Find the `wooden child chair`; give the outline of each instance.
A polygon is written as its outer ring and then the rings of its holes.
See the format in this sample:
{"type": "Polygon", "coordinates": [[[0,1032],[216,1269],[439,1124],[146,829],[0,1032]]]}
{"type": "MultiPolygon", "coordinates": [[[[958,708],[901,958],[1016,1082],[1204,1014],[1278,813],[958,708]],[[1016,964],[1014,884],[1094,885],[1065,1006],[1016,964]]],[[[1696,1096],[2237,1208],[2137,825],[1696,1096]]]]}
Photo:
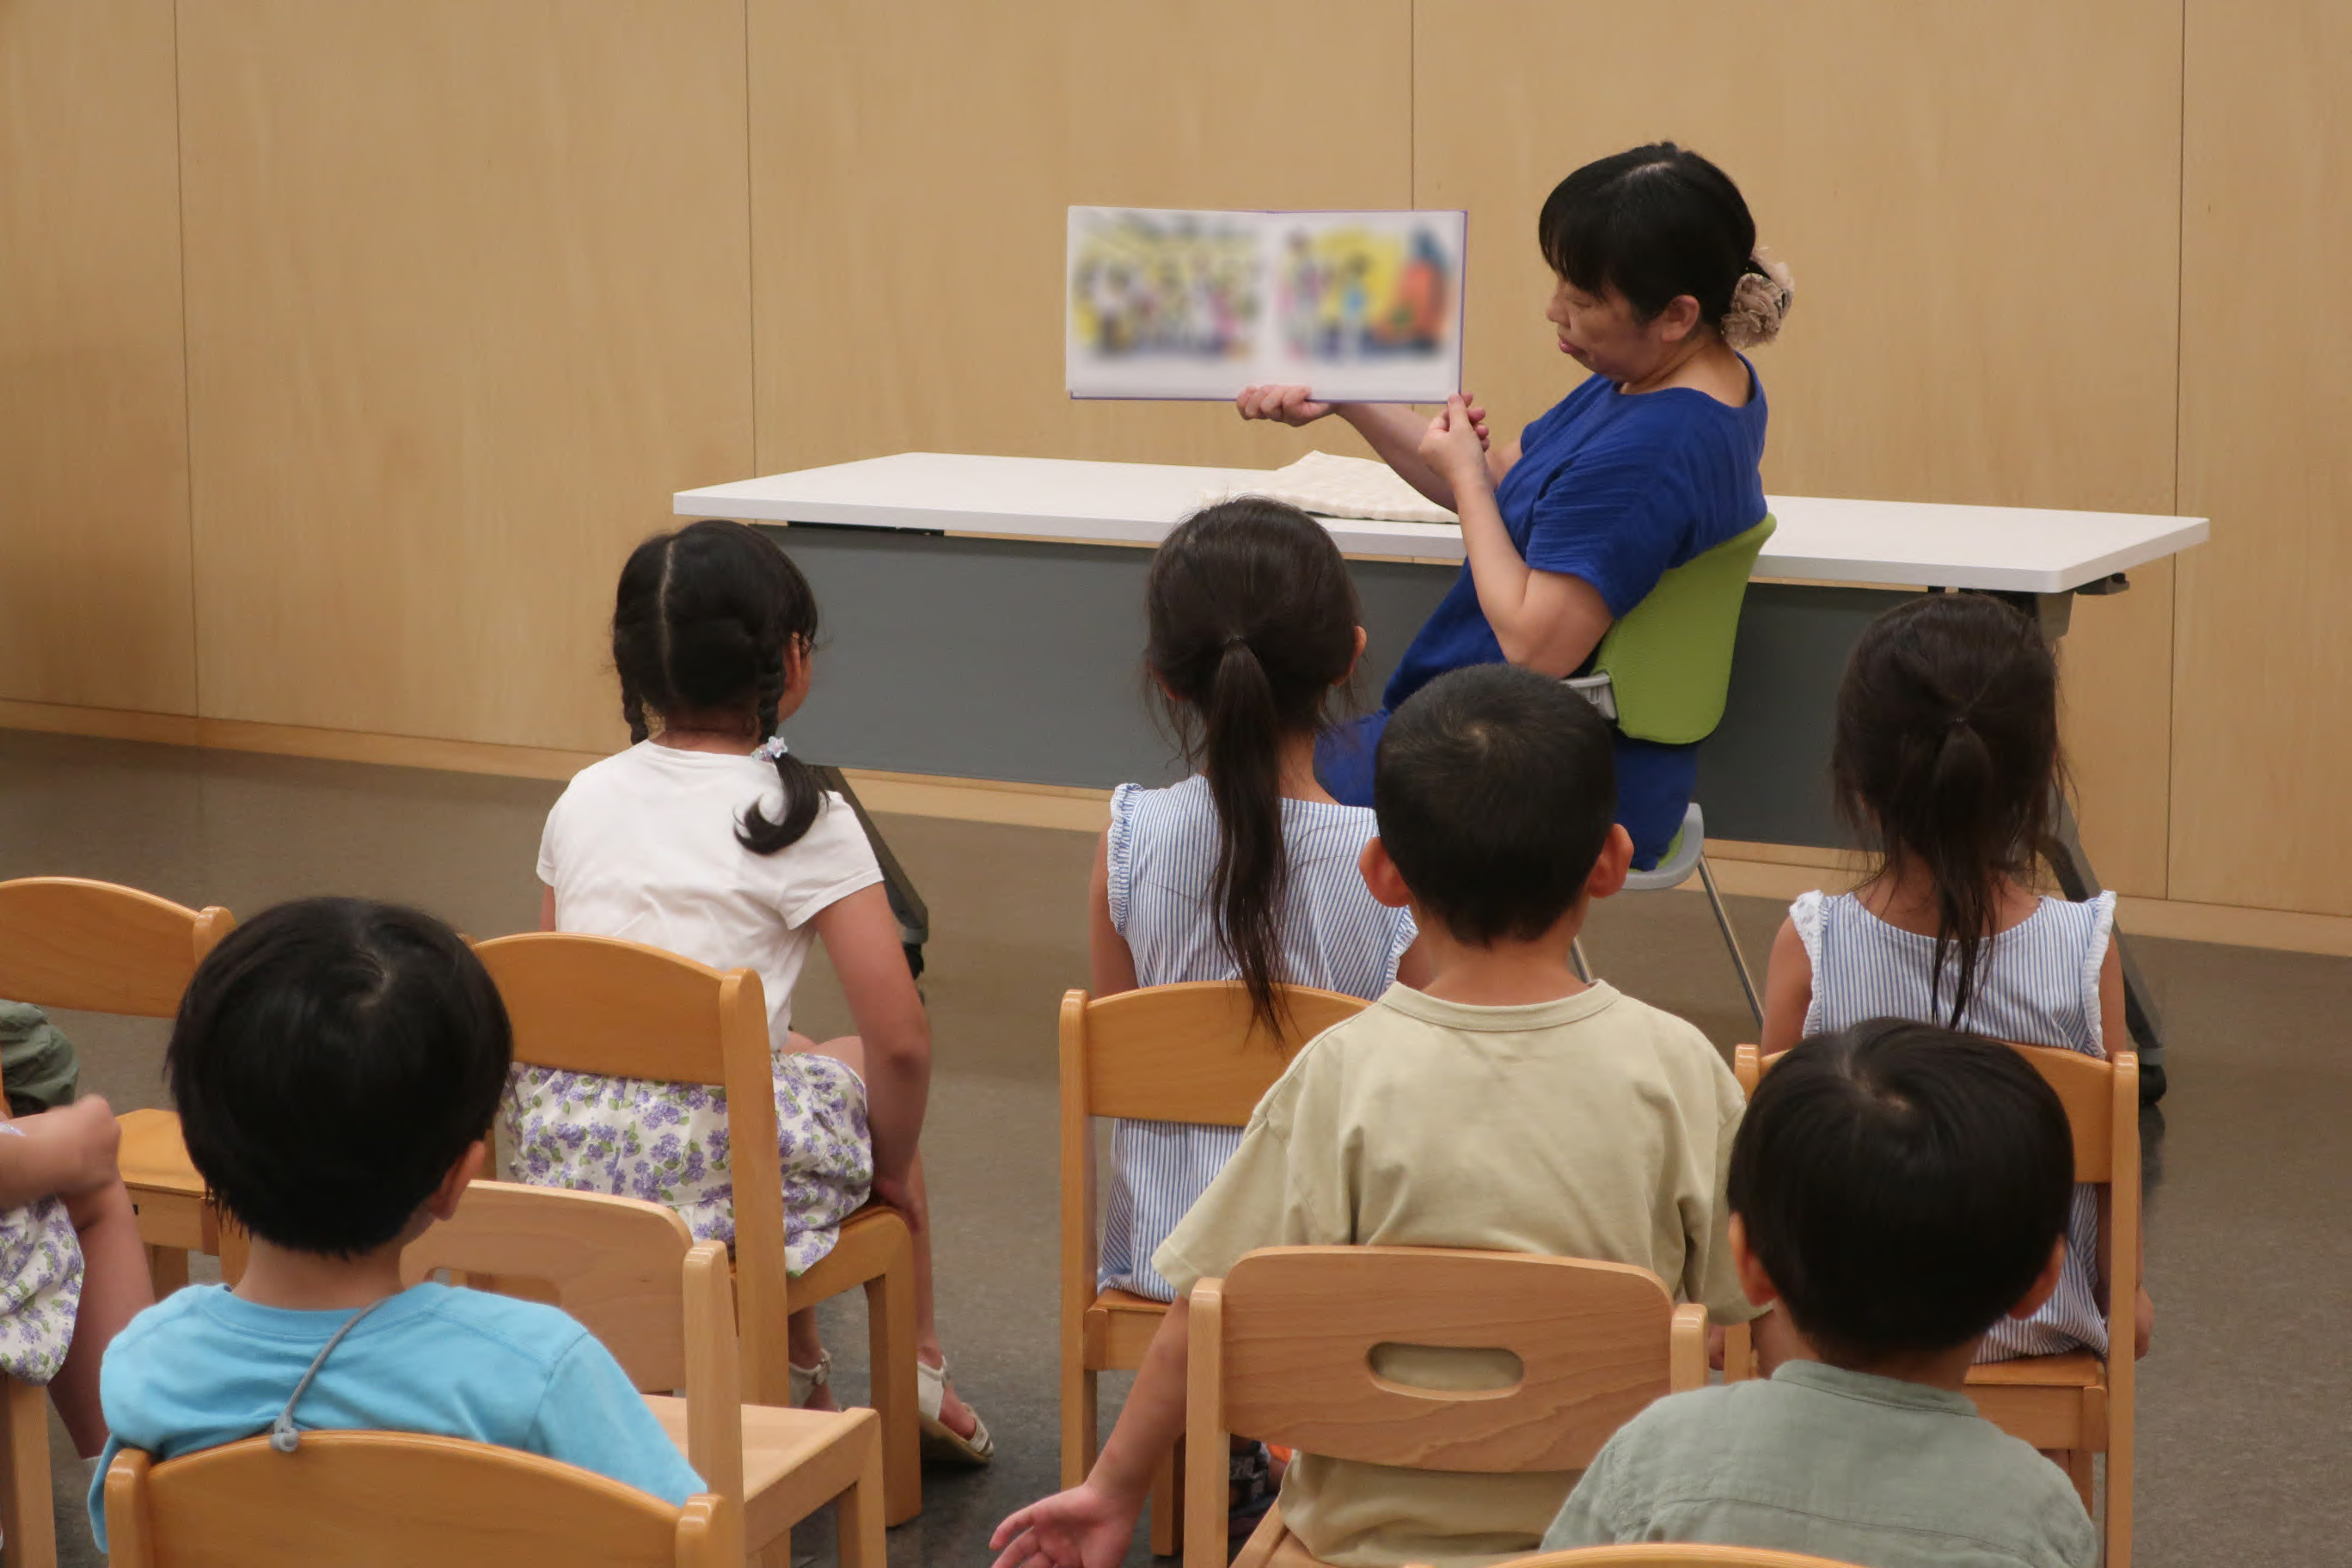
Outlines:
{"type": "Polygon", "coordinates": [[[1798,1552],[1696,1543],[1640,1543],[1584,1548],[1531,1555],[1499,1564],[1496,1568],[1854,1568],[1846,1563],[1798,1552]]]}
{"type": "MultiPolygon", "coordinates": [[[[97,880],[39,877],[0,882],[0,996],[51,1007],[149,1017],[173,1018],[197,964],[236,924],[226,909],[194,910],[145,892],[97,880]]],[[[188,1282],[188,1254],[218,1252],[217,1223],[183,1142],[177,1115],[152,1108],[121,1114],[119,1164],[132,1200],[159,1298],[188,1282]]]]}
{"type": "Polygon", "coordinates": [[[57,1548],[49,1451],[48,1394],[47,1387],[0,1373],[0,1563],[6,1568],[56,1568],[57,1548]]]}
{"type": "MultiPolygon", "coordinates": [[[[2106,1568],[2128,1568],[2131,1554],[2137,1267],[2141,1243],[2141,1169],[2137,1055],[2126,1050],[2109,1060],[2060,1048],[2012,1046],[2054,1089],[2065,1109],[2073,1136],[2075,1181],[2107,1188],[2099,1254],[2109,1286],[2106,1316],[2108,1348],[2104,1357],[2086,1351],[1977,1364],[1969,1373],[1967,1392],[1985,1418],[2042,1450],[2059,1454],[2087,1510],[2094,1510],[2094,1456],[2106,1454],[2105,1508],[2100,1520],[2106,1568]]],[[[1755,1046],[1742,1045],[1735,1052],[1735,1075],[1750,1096],[1778,1056],[1761,1059],[1755,1046]]],[[[1744,1324],[1727,1342],[1727,1376],[1755,1374],[1744,1324]]]]}
{"type": "MultiPolygon", "coordinates": [[[[1675,1303],[1664,1281],[1645,1268],[1612,1263],[1457,1249],[1369,1247],[1264,1248],[1244,1257],[1223,1279],[1199,1280],[1191,1299],[1186,1435],[1194,1454],[1223,1454],[1234,1433],[1332,1458],[1438,1471],[1499,1473],[1582,1469],[1622,1424],[1662,1394],[1702,1387],[1708,1375],[1705,1307],[1675,1303]],[[1380,1343],[1505,1349],[1519,1356],[1523,1374],[1515,1387],[1454,1392],[1395,1384],[1374,1373],[1369,1357],[1380,1343]]],[[[1187,1476],[1185,1568],[1224,1568],[1227,1478],[1223,1468],[1202,1464],[1187,1476]]],[[[1312,1568],[1316,1562],[1285,1529],[1277,1501],[1232,1568],[1312,1568]]]]}
{"type": "Polygon", "coordinates": [[[878,1417],[870,1410],[825,1412],[743,1404],[733,1298],[724,1244],[694,1241],[682,1217],[667,1206],[629,1198],[487,1181],[470,1186],[454,1219],[434,1226],[402,1255],[403,1283],[413,1284],[446,1268],[465,1285],[489,1279],[499,1289],[552,1301],[585,1326],[615,1357],[709,1488],[736,1509],[751,1560],[790,1568],[790,1528],[829,1502],[838,1502],[841,1568],[886,1568],[878,1417]]]}
{"type": "Polygon", "coordinates": [[[143,1452],[123,1449],[113,1461],[104,1484],[110,1563],[120,1568],[404,1568],[425,1563],[439,1568],[736,1568],[741,1562],[740,1522],[727,1500],[704,1493],[677,1508],[600,1475],[526,1452],[436,1436],[370,1431],[306,1432],[293,1454],[278,1453],[260,1436],[156,1464],[143,1452]]]}
{"type": "MultiPolygon", "coordinates": [[[[1245,988],[1234,981],[1141,988],[1095,1001],[1082,989],[1066,993],[1060,1015],[1061,1335],[1062,1477],[1065,1488],[1082,1482],[1097,1453],[1097,1380],[1101,1371],[1137,1369],[1168,1305],[1125,1290],[1097,1289],[1099,1264],[1095,1145],[1089,1118],[1113,1117],[1243,1127],[1299,1044],[1362,1009],[1362,1000],[1307,987],[1278,987],[1287,1010],[1286,1037],[1276,1040],[1254,1018],[1245,988]]],[[[1165,1556],[1180,1550],[1179,1462],[1173,1456],[1155,1482],[1150,1511],[1152,1551],[1165,1556]]]]}
{"type": "Polygon", "coordinates": [[[736,1237],[734,1258],[743,1400],[751,1405],[791,1405],[786,1335],[787,1308],[811,1306],[857,1285],[865,1288],[868,1311],[872,1403],[881,1423],[887,1521],[895,1525],[920,1512],[921,1492],[911,1237],[901,1215],[873,1203],[845,1219],[833,1251],[788,1285],[769,1026],[761,982],[752,970],[721,972],[649,946],[587,935],[535,932],[482,942],[475,949],[500,991],[513,1027],[515,1062],[559,1070],[719,1086],[727,1091],[736,1237]]]}

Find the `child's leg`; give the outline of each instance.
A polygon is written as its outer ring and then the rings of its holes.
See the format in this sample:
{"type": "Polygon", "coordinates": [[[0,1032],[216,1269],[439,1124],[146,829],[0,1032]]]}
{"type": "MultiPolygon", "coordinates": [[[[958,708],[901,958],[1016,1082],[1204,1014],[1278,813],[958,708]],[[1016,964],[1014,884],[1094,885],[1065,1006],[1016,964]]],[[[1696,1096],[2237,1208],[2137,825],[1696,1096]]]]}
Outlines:
{"type": "Polygon", "coordinates": [[[137,1234],[135,1213],[123,1184],[119,1178],[108,1185],[66,1200],[68,1214],[76,1227],[84,1261],[84,1279],[70,1349],[59,1373],[50,1385],[51,1397],[82,1458],[96,1458],[105,1444],[107,1429],[100,1401],[100,1370],[106,1348],[117,1332],[154,1300],[144,1248],[137,1234]]]}
{"type": "MultiPolygon", "coordinates": [[[[815,1309],[808,1308],[788,1314],[788,1361],[794,1368],[815,1369],[823,1364],[824,1353],[815,1309]]],[[[827,1411],[839,1409],[829,1384],[818,1384],[811,1391],[803,1405],[804,1408],[827,1411]]]]}
{"type": "MultiPolygon", "coordinates": [[[[944,1364],[944,1352],[937,1328],[927,1191],[919,1152],[910,1167],[909,1192],[911,1212],[903,1214],[911,1231],[918,1358],[925,1364],[935,1368],[944,1364]]],[[[794,1032],[790,1037],[792,1048],[838,1059],[864,1079],[863,1041],[856,1036],[839,1037],[821,1043],[794,1032]]],[[[960,1436],[970,1438],[977,1429],[977,1420],[950,1384],[942,1394],[940,1420],[960,1436]]]]}

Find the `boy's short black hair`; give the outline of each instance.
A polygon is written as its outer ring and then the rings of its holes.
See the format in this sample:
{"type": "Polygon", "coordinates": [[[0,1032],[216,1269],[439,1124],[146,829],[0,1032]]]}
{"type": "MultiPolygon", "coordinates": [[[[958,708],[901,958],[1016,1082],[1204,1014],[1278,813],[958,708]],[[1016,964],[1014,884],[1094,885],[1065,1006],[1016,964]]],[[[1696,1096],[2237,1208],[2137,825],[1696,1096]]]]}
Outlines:
{"type": "Polygon", "coordinates": [[[1731,1153],[1727,1200],[1799,1331],[1832,1363],[1864,1367],[1899,1354],[1946,1352],[1987,1331],[2028,1293],[2067,1226],[2073,1194],[2073,1144],[2065,1110],[2055,1092],[2011,1046],[1906,1019],[1874,1019],[1800,1043],[1767,1074],[1748,1109],[1731,1153]]]}
{"type": "Polygon", "coordinates": [[[488,1135],[511,1063],[511,1029],[490,976],[465,942],[438,920],[411,910],[355,899],[312,899],[278,905],[230,933],[203,962],[183,999],[164,1062],[190,1157],[216,1201],[255,1237],[301,1252],[351,1258],[395,1239],[471,1142],[488,1135]]]}
{"type": "Polygon", "coordinates": [[[1374,800],[1381,842],[1423,910],[1459,941],[1478,945],[1541,936],[1575,905],[1606,841],[1617,810],[1612,732],[1590,701],[1559,681],[1506,664],[1458,668],[1431,681],[1399,708],[1385,728],[1375,758],[1374,800]]]}

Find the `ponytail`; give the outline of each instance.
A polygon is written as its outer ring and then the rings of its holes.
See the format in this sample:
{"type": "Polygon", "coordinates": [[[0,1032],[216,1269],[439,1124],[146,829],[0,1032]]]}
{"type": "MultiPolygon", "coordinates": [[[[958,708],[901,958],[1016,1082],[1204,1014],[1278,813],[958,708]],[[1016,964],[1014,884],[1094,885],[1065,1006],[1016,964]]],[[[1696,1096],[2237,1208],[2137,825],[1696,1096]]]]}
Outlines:
{"type": "Polygon", "coordinates": [[[733,710],[768,740],[756,753],[774,765],[782,793],[782,813],[772,821],[755,802],[737,825],[737,841],[755,854],[773,854],[804,837],[826,802],[815,772],[786,750],[774,730],[794,658],[805,662],[817,637],[818,620],[814,593],[795,564],[767,538],[742,523],[708,519],[642,542],[622,570],[613,622],[613,655],[632,743],[644,742],[652,732],[653,720],[667,713],[733,710]]]}
{"type": "Polygon", "coordinates": [[[1280,916],[1291,878],[1283,829],[1280,783],[1283,720],[1266,673],[1247,640],[1235,634],[1225,640],[1204,702],[1201,704],[1202,770],[1220,820],[1219,845],[1209,891],[1221,944],[1246,988],[1254,1015],[1272,1026],[1284,1012],[1276,988],[1282,983],[1280,916]]]}
{"type": "Polygon", "coordinates": [[[2033,622],[1995,598],[1967,593],[1930,595],[1902,604],[1873,622],[1856,644],[1839,692],[1832,767],[1839,812],[1858,838],[1877,843],[1881,878],[1899,880],[1916,867],[1932,883],[1936,917],[1929,1005],[1941,1011],[1944,963],[1957,948],[1957,973],[1948,1025],[1959,1029],[1981,973],[1982,944],[1995,935],[2005,882],[2028,883],[2049,840],[2050,816],[2065,786],[2065,772],[2058,741],[2055,661],[2033,622]]]}
{"type": "Polygon", "coordinates": [[[1244,498],[1208,508],[1177,526],[1155,555],[1147,589],[1150,633],[1146,661],[1168,721],[1204,779],[1218,818],[1218,850],[1204,899],[1220,948],[1248,993],[1254,1017],[1278,1039],[1288,1021],[1280,987],[1289,983],[1282,937],[1293,881],[1284,826],[1282,772],[1285,746],[1319,728],[1328,699],[1349,677],[1357,653],[1358,604],[1344,562],[1325,529],[1298,509],[1260,498],[1244,498]]]}

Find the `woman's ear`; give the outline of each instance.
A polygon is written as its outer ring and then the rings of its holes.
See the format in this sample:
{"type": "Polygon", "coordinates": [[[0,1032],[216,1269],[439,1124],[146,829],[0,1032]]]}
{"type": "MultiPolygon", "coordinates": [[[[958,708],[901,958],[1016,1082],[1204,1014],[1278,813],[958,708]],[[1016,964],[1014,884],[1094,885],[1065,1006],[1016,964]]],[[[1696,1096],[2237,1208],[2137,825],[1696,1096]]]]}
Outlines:
{"type": "Polygon", "coordinates": [[[1651,324],[1663,342],[1679,342],[1687,338],[1697,327],[1700,318],[1699,306],[1694,296],[1677,295],[1654,318],[1651,324]]]}

